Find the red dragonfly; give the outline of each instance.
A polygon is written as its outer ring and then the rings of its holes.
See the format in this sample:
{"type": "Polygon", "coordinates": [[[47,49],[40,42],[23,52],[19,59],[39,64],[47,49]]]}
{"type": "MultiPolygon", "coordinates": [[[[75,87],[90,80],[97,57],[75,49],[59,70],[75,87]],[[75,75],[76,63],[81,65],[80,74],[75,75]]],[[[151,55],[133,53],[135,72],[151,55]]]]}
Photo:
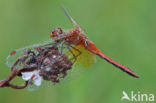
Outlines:
{"type": "Polygon", "coordinates": [[[113,65],[118,68],[132,76],[138,78],[139,76],[134,72],[125,66],[120,64],[120,63],[117,62],[108,57],[99,50],[93,42],[88,39],[88,37],[86,37],[84,31],[82,29],[74,20],[70,15],[66,9],[62,6],[61,6],[67,16],[72,23],[75,27],[75,28],[65,32],[62,31],[61,28],[59,28],[55,30],[50,33],[50,36],[58,42],[60,42],[60,41],[65,43],[72,44],[76,46],[79,46],[84,48],[88,51],[94,54],[99,56],[100,57],[113,65]]]}
{"type": "MultiPolygon", "coordinates": [[[[46,48],[47,46],[56,45],[59,49],[60,52],[70,58],[74,58],[73,61],[74,59],[73,63],[75,67],[78,65],[85,67],[88,67],[95,62],[95,56],[97,55],[111,64],[125,72],[134,77],[137,78],[139,77],[136,73],[124,66],[115,61],[108,57],[99,50],[93,42],[88,39],[88,37],[86,37],[84,32],[82,29],[74,20],[69,14],[67,10],[62,6],[61,6],[64,11],[66,15],[75,27],[75,28],[70,30],[64,31],[60,28],[57,28],[50,33],[51,39],[43,43],[37,44],[23,48],[17,50],[12,52],[7,58],[7,65],[10,67],[12,67],[15,62],[19,57],[23,56],[25,51],[30,50],[34,52],[34,54],[37,54],[36,48],[46,48]]],[[[26,79],[33,78],[37,78],[33,76],[35,75],[33,74],[38,74],[38,72],[32,72],[30,73],[24,73],[26,74],[22,75],[27,77],[26,79]]],[[[74,76],[75,74],[73,73],[78,72],[80,73],[82,69],[81,70],[79,66],[79,69],[76,69],[72,68],[71,71],[72,71],[70,75],[70,76],[74,76]]],[[[15,68],[19,68],[23,66],[23,64],[22,63],[18,63],[15,68]]],[[[41,82],[41,80],[37,82],[39,82],[38,84],[42,83],[41,82]]],[[[26,78],[24,77],[22,78],[24,79],[26,78]]],[[[30,79],[31,82],[32,79],[30,79]]],[[[70,79],[69,77],[68,79],[70,79]]],[[[31,56],[30,57],[31,59],[31,56]]]]}

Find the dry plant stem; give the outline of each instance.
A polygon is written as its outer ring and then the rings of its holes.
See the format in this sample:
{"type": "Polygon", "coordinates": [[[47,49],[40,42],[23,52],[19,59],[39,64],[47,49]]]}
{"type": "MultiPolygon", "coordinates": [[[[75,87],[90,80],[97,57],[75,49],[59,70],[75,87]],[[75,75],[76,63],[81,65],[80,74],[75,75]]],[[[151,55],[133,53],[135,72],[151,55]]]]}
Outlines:
{"type": "Polygon", "coordinates": [[[26,72],[35,70],[37,68],[32,68],[28,70],[27,68],[21,68],[19,69],[12,69],[12,71],[8,78],[6,78],[0,81],[0,87],[10,87],[16,89],[22,89],[26,87],[27,87],[28,83],[28,82],[27,80],[23,86],[22,86],[11,84],[9,82],[23,71],[25,71],[26,72]]]}

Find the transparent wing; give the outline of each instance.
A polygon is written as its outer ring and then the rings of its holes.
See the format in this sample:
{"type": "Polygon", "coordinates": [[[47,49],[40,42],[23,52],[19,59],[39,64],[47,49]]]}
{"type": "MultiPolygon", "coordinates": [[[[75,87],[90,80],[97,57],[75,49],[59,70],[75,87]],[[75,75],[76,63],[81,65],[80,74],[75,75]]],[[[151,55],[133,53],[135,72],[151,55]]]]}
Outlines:
{"type": "MultiPolygon", "coordinates": [[[[50,45],[54,43],[54,40],[50,39],[46,41],[45,41],[42,43],[36,44],[22,48],[16,50],[9,54],[7,58],[6,59],[6,64],[8,67],[12,67],[12,66],[18,58],[22,56],[26,50],[31,50],[35,52],[36,54],[37,52],[35,48],[38,47],[42,47],[50,45]]],[[[18,64],[17,68],[18,67],[21,67],[22,65],[23,64],[18,64]]]]}
{"type": "Polygon", "coordinates": [[[60,85],[61,85],[70,81],[73,80],[81,75],[85,72],[87,71],[87,69],[81,68],[72,67],[71,71],[70,69],[69,71],[68,69],[67,76],[63,78],[60,77],[59,81],[60,80],[58,83],[55,83],[51,81],[43,80],[40,86],[36,86],[32,80],[29,81],[27,89],[29,90],[27,91],[33,91],[40,90],[55,86],[60,85]]]}
{"type": "MultiPolygon", "coordinates": [[[[83,68],[87,68],[91,66],[91,65],[95,63],[96,59],[96,58],[95,54],[92,53],[87,50],[82,46],[76,46],[76,45],[72,48],[69,49],[73,52],[73,54],[77,55],[78,53],[77,49],[78,51],[79,49],[80,55],[79,54],[74,65],[74,67],[75,65],[77,69],[79,67],[83,68]]],[[[69,52],[68,51],[66,55],[73,55],[69,52]]]]}
{"type": "Polygon", "coordinates": [[[75,27],[79,27],[79,26],[74,19],[70,16],[69,12],[65,9],[63,5],[61,5],[61,7],[65,14],[71,22],[75,27]]]}
{"type": "MultiPolygon", "coordinates": [[[[73,63],[73,65],[71,69],[67,71],[67,75],[64,78],[60,77],[59,78],[59,83],[55,83],[51,81],[43,80],[41,85],[39,86],[34,85],[33,80],[29,80],[28,90],[32,91],[35,90],[42,89],[53,86],[64,83],[77,77],[87,70],[86,68],[87,68],[92,65],[95,61],[95,55],[94,55],[86,50],[86,49],[81,46],[72,46],[66,45],[62,46],[63,44],[63,43],[56,46],[58,46],[59,51],[66,55],[73,63]]],[[[19,49],[13,52],[7,57],[7,61],[6,63],[10,68],[14,64],[17,59],[23,55],[25,51],[30,50],[35,51],[33,52],[37,53],[36,47],[45,48],[43,47],[51,46],[55,43],[54,40],[50,39],[42,43],[36,44],[34,44],[34,45],[19,49]]],[[[18,63],[18,67],[24,66],[19,64],[18,63]]]]}
{"type": "Polygon", "coordinates": [[[91,65],[95,63],[96,60],[95,55],[89,52],[84,48],[80,46],[75,46],[73,47],[75,48],[71,47],[67,49],[67,47],[65,47],[63,53],[71,59],[74,57],[73,54],[78,57],[76,59],[76,60],[71,69],[67,71],[67,75],[63,78],[60,77],[59,80],[60,80],[59,83],[54,83],[51,81],[43,80],[41,85],[39,86],[35,86],[32,80],[31,83],[30,81],[28,88],[29,91],[35,91],[33,90],[43,89],[57,85],[59,85],[67,82],[74,79],[75,78],[79,76],[84,73],[84,72],[88,70],[89,69],[85,69],[87,68],[91,66],[91,65]],[[77,51],[78,49],[81,53],[80,56],[78,51],[77,51]],[[70,48],[71,51],[69,51],[70,48]],[[66,48],[67,50],[65,50],[66,48]]]}
{"type": "Polygon", "coordinates": [[[62,4],[61,7],[65,14],[74,26],[82,32],[84,31],[82,29],[71,16],[67,10],[62,4]]]}

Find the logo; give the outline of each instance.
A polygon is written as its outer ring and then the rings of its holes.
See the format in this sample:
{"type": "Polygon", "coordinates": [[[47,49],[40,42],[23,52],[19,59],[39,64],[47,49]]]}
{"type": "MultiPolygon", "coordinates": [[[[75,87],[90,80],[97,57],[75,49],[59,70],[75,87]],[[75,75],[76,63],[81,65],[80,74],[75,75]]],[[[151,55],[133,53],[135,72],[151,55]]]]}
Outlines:
{"type": "Polygon", "coordinates": [[[128,94],[124,91],[123,90],[122,95],[123,95],[121,99],[121,101],[124,101],[125,100],[133,102],[134,101],[135,102],[139,101],[138,102],[142,101],[141,102],[145,101],[146,102],[153,102],[155,98],[154,99],[154,94],[150,93],[149,94],[138,92],[131,91],[130,94],[128,94]]]}

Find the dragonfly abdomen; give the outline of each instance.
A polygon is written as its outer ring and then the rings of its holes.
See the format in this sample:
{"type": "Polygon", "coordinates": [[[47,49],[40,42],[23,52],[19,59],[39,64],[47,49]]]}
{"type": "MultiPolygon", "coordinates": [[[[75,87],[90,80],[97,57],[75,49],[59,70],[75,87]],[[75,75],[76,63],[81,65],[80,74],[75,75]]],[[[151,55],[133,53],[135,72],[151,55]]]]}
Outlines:
{"type": "Polygon", "coordinates": [[[115,61],[111,59],[105,55],[101,52],[100,51],[97,55],[104,59],[108,62],[115,66],[116,67],[120,69],[130,75],[136,78],[139,78],[139,76],[134,72],[130,69],[126,67],[115,61]]]}

